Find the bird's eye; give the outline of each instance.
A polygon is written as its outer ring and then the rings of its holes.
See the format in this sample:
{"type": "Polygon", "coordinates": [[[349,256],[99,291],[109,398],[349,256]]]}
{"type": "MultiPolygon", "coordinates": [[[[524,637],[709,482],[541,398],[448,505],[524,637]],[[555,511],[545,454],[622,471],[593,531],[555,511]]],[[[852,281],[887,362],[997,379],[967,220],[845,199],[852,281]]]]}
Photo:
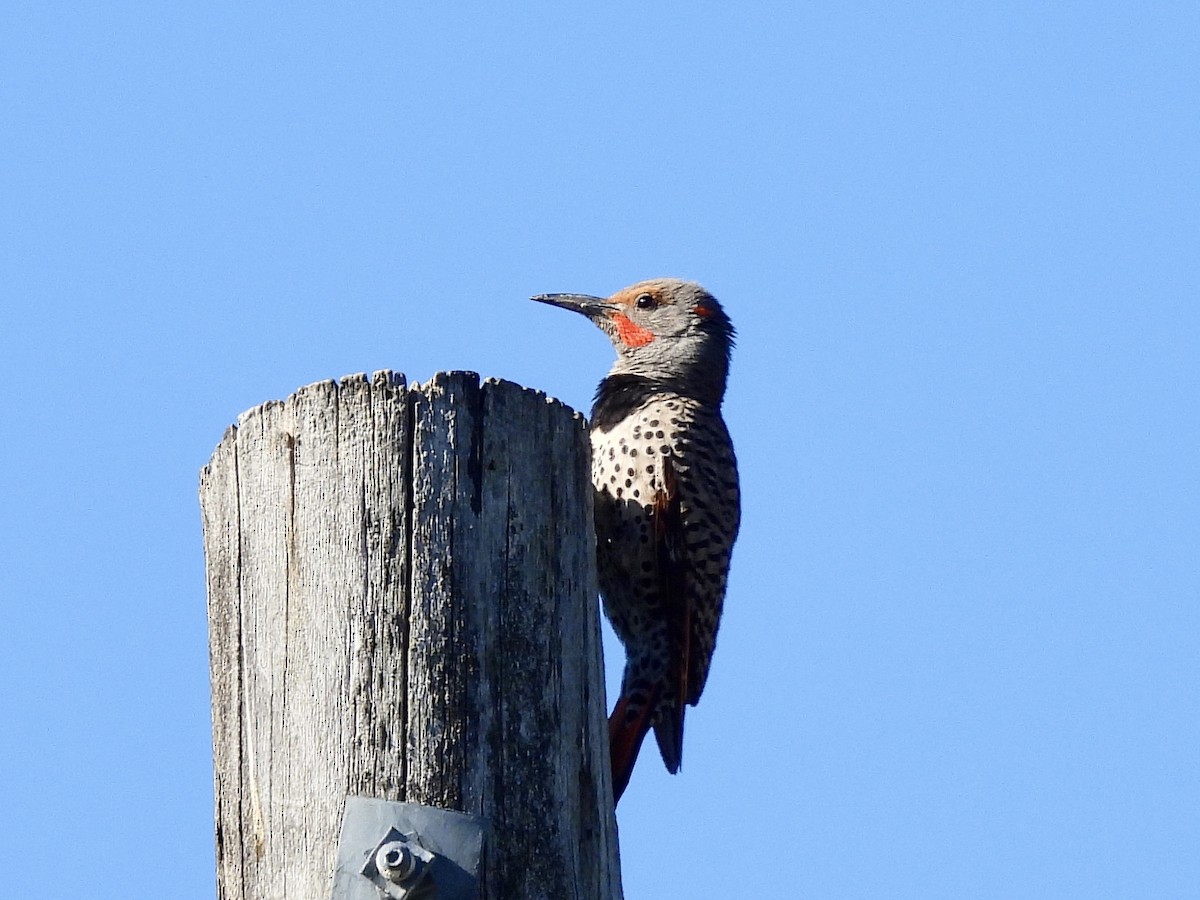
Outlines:
{"type": "Polygon", "coordinates": [[[656,302],[653,296],[647,293],[639,296],[635,302],[638,309],[649,309],[655,306],[656,302]]]}

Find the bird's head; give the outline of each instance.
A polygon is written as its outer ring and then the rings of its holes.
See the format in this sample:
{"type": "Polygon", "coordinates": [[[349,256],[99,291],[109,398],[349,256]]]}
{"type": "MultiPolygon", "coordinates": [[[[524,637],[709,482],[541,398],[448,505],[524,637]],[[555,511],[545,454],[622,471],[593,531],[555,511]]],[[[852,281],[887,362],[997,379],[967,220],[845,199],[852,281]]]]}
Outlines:
{"type": "Polygon", "coordinates": [[[640,282],[617,292],[608,298],[577,294],[549,294],[534,296],[534,300],[578,312],[586,316],[609,336],[617,352],[617,359],[610,374],[633,374],[662,382],[673,389],[719,403],[724,393],[735,332],[730,320],[717,300],[697,283],[676,279],[662,278],[640,282]]]}

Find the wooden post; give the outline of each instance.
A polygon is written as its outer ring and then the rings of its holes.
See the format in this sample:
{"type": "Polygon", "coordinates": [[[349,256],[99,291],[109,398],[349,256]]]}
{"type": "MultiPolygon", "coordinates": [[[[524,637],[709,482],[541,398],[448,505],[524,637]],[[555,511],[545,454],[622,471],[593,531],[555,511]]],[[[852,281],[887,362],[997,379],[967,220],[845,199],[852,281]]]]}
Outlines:
{"type": "Polygon", "coordinates": [[[407,386],[402,375],[381,372],[306,386],[284,402],[270,402],[241,415],[201,474],[211,649],[218,887],[221,900],[328,900],[344,801],[347,793],[431,805],[487,817],[479,897],[483,900],[615,900],[621,893],[607,754],[586,431],[582,417],[540,393],[466,373],[440,374],[425,385],[407,386]]]}

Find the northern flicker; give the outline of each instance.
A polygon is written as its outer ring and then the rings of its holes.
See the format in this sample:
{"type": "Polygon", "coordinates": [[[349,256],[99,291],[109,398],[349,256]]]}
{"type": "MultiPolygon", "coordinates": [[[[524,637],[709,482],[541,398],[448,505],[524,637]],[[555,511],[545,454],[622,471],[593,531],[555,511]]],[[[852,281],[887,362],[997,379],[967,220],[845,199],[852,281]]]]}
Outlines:
{"type": "Polygon", "coordinates": [[[590,426],[599,583],[605,612],[627,652],[621,692],[608,721],[615,798],[619,799],[627,785],[643,739],[652,727],[667,771],[677,773],[681,762],[685,705],[696,705],[705,685],[723,605],[729,561],[741,516],[736,459],[721,410],[735,330],[718,301],[698,284],[672,279],[656,279],[636,284],[605,298],[574,294],[546,294],[532,299],[584,314],[612,340],[618,359],[596,391],[590,426]]]}

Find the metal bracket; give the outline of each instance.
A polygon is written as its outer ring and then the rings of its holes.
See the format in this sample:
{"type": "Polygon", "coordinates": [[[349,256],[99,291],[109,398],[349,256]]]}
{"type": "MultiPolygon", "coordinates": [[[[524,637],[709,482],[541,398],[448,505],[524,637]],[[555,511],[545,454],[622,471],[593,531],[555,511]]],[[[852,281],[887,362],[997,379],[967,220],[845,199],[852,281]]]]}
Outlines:
{"type": "Polygon", "coordinates": [[[427,806],[362,797],[347,796],[343,818],[331,900],[474,900],[477,895],[477,879],[486,820],[476,816],[427,806]]]}

